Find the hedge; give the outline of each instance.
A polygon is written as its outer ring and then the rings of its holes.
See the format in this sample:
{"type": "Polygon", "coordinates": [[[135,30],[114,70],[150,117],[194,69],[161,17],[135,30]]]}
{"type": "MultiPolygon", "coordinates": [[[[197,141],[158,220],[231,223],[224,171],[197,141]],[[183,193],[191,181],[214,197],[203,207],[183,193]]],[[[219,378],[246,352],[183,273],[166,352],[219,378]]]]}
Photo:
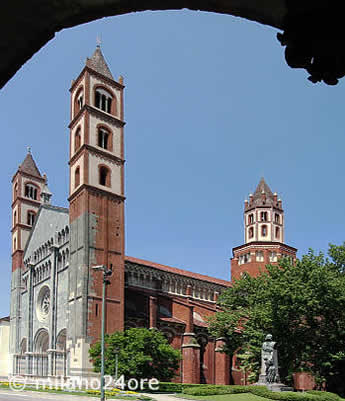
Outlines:
{"type": "Polygon", "coordinates": [[[220,385],[206,385],[198,387],[189,387],[187,384],[183,389],[183,393],[186,394],[196,396],[216,395],[227,394],[233,394],[246,393],[250,392],[249,386],[244,386],[234,385],[230,386],[220,385]]]}
{"type": "Polygon", "coordinates": [[[293,392],[289,391],[285,392],[273,392],[267,389],[266,386],[257,386],[253,385],[249,386],[231,385],[221,385],[199,384],[174,383],[166,382],[161,382],[159,388],[158,392],[179,393],[195,396],[205,396],[229,394],[251,393],[258,396],[271,400],[288,401],[341,401],[345,400],[336,394],[328,392],[321,391],[293,392]]]}

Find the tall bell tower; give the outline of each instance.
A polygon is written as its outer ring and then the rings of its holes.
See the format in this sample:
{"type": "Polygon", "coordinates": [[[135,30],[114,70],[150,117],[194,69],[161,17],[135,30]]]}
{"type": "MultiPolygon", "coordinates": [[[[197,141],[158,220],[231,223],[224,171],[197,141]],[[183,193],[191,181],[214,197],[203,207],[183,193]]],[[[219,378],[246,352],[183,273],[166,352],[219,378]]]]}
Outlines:
{"type": "Polygon", "coordinates": [[[273,193],[262,177],[254,193],[249,195],[249,200],[245,200],[244,211],[244,244],[240,246],[233,248],[233,257],[231,260],[231,279],[239,279],[244,271],[254,277],[264,270],[266,264],[274,264],[278,262],[278,259],[284,256],[295,260],[297,249],[289,246],[284,243],[284,229],[285,225],[284,212],[281,199],[278,199],[277,193],[273,193]]]}
{"type": "Polygon", "coordinates": [[[42,176],[33,158],[29,148],[28,153],[15,174],[12,179],[12,226],[11,230],[12,238],[12,267],[11,290],[10,331],[11,329],[10,344],[10,354],[13,355],[19,348],[19,344],[20,338],[19,334],[20,322],[23,317],[21,310],[22,278],[23,262],[24,250],[37,214],[39,208],[43,201],[42,195],[47,181],[46,175],[42,176]]]}
{"type": "Polygon", "coordinates": [[[70,212],[70,252],[69,287],[69,332],[68,345],[71,355],[69,365],[71,375],[89,376],[93,370],[88,358],[88,351],[91,344],[100,339],[101,334],[102,274],[91,269],[94,265],[105,265],[113,271],[106,293],[106,332],[111,333],[124,328],[124,144],[123,81],[121,76],[116,82],[98,45],[92,57],[86,60],[86,64],[77,79],[72,82],[71,90],[70,155],[70,188],[69,192],[70,212]]]}

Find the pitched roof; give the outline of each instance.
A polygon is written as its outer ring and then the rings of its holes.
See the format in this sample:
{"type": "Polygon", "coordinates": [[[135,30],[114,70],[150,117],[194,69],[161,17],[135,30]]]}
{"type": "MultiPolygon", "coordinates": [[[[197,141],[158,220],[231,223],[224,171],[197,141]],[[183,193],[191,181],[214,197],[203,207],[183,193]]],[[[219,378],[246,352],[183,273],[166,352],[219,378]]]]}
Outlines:
{"type": "Polygon", "coordinates": [[[19,167],[19,171],[30,175],[38,178],[42,178],[41,174],[32,156],[30,150],[22,163],[19,167]]]}
{"type": "Polygon", "coordinates": [[[91,58],[87,58],[86,62],[86,66],[103,75],[108,78],[114,80],[114,79],[101,51],[100,46],[97,46],[95,51],[91,58]]]}
{"type": "Polygon", "coordinates": [[[124,261],[126,261],[157,269],[175,274],[177,274],[198,280],[210,282],[211,283],[220,285],[224,287],[231,287],[231,283],[228,281],[212,277],[205,275],[184,270],[173,267],[163,265],[153,262],[132,257],[126,256],[124,261]]]}
{"type": "Polygon", "coordinates": [[[30,232],[29,237],[26,243],[24,251],[24,260],[31,256],[37,248],[50,239],[55,237],[55,234],[63,229],[67,226],[69,226],[69,210],[65,208],[54,206],[47,204],[42,204],[40,207],[33,226],[30,232]]]}

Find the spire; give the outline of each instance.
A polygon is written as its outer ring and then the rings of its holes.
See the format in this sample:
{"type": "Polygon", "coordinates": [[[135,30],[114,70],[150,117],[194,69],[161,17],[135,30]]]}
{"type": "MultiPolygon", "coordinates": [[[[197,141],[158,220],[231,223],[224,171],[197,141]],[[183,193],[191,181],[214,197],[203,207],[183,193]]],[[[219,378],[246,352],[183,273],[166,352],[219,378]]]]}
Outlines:
{"type": "Polygon", "coordinates": [[[28,148],[28,152],[25,159],[19,167],[19,171],[30,175],[42,179],[42,177],[38,168],[32,156],[31,152],[31,148],[28,148]]]}
{"type": "Polygon", "coordinates": [[[86,62],[86,66],[110,79],[114,80],[114,79],[110,70],[105,60],[100,47],[100,44],[97,44],[95,51],[91,58],[87,58],[86,62]]]}
{"type": "Polygon", "coordinates": [[[259,198],[260,199],[261,199],[263,194],[267,195],[266,196],[266,198],[272,198],[273,200],[273,194],[271,190],[267,184],[264,178],[262,177],[254,193],[254,200],[259,198]]]}
{"type": "Polygon", "coordinates": [[[245,209],[246,209],[258,206],[273,206],[281,208],[281,203],[278,202],[277,193],[273,194],[271,190],[267,184],[264,178],[262,177],[254,193],[249,195],[249,202],[245,203],[245,209]]]}

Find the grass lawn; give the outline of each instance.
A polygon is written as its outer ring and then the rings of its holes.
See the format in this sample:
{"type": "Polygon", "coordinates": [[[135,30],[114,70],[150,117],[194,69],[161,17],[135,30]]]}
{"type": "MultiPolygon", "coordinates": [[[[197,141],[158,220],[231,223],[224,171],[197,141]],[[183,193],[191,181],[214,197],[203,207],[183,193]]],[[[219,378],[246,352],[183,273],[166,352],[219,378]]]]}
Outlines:
{"type": "Polygon", "coordinates": [[[181,394],[177,395],[177,397],[190,400],[195,400],[216,401],[264,401],[262,400],[268,401],[267,399],[259,396],[254,395],[250,393],[242,393],[240,394],[226,394],[222,395],[202,396],[193,396],[185,394],[181,394]]]}

